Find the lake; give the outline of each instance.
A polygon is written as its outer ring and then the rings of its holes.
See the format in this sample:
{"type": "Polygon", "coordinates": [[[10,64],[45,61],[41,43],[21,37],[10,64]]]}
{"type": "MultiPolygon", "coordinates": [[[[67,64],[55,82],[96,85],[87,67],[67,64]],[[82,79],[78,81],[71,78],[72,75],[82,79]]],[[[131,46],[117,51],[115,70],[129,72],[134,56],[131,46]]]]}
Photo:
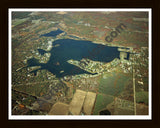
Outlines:
{"type": "MultiPolygon", "coordinates": [[[[87,58],[93,60],[93,61],[106,62],[110,62],[116,58],[120,58],[119,57],[120,52],[118,51],[118,47],[113,47],[100,44],[96,44],[90,41],[83,40],[65,39],[59,39],[53,42],[52,43],[53,46],[52,49],[48,52],[52,54],[51,55],[49,60],[46,64],[40,63],[34,58],[28,60],[28,67],[33,66],[41,66],[41,69],[45,69],[52,73],[58,77],[62,77],[70,75],[82,74],[86,73],[87,74],[93,74],[78,67],[67,62],[69,60],[75,60],[79,61],[83,59],[83,58],[87,58]]],[[[43,56],[46,51],[45,51],[42,49],[38,49],[39,53],[43,56]]],[[[55,33],[51,36],[55,36],[57,34],[55,33]]],[[[32,72],[36,73],[38,71],[36,70],[32,72]]],[[[49,36],[47,33],[46,36],[49,36]]]]}
{"type": "Polygon", "coordinates": [[[48,33],[41,35],[39,36],[42,37],[42,36],[49,37],[55,37],[60,34],[64,32],[65,31],[60,30],[62,29],[57,29],[56,31],[52,31],[48,33]]]}

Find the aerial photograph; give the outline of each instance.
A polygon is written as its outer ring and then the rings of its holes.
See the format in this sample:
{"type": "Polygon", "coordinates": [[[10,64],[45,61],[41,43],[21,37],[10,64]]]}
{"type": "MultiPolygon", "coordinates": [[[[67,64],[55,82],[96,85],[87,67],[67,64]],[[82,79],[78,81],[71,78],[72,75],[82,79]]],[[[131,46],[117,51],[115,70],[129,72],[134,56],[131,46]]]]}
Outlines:
{"type": "Polygon", "coordinates": [[[60,10],[52,11],[41,11],[33,10],[24,11],[22,10],[18,11],[16,10],[11,12],[11,23],[10,27],[11,33],[11,83],[10,87],[11,97],[11,105],[10,107],[11,115],[43,115],[50,116],[59,115],[68,116],[75,115],[84,116],[88,115],[92,116],[99,115],[97,116],[128,115],[149,115],[149,65],[149,11],[83,11],[79,10],[65,11],[60,10]]]}

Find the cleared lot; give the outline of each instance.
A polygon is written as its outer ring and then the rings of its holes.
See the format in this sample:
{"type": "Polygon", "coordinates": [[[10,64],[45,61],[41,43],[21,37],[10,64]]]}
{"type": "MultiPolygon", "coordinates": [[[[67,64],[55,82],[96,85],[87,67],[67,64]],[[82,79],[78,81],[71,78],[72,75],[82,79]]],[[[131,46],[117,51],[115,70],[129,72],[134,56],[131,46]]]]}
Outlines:
{"type": "Polygon", "coordinates": [[[69,105],[59,102],[58,102],[54,104],[51,109],[49,113],[47,114],[50,115],[68,115],[69,109],[69,105]]]}
{"type": "Polygon", "coordinates": [[[77,89],[72,100],[70,104],[69,110],[72,115],[80,115],[80,113],[82,109],[83,104],[85,99],[85,97],[87,93],[87,92],[80,90],[77,89]]]}
{"type": "Polygon", "coordinates": [[[83,112],[84,110],[85,115],[91,115],[93,107],[94,107],[94,105],[96,97],[96,93],[91,92],[87,92],[87,93],[84,103],[83,108],[83,112]]]}

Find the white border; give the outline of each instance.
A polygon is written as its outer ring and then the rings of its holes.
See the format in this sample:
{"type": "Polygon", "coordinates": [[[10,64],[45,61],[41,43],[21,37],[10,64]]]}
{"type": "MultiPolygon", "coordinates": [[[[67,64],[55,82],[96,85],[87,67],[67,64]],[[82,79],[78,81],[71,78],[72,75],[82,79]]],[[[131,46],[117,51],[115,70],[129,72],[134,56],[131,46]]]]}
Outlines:
{"type": "Polygon", "coordinates": [[[136,9],[134,8],[120,9],[116,8],[108,9],[90,9],[86,8],[80,9],[65,9],[61,8],[57,9],[51,9],[43,8],[45,9],[40,8],[36,9],[30,8],[11,8],[9,9],[8,10],[9,15],[8,19],[9,19],[8,25],[9,33],[8,32],[9,43],[8,47],[9,51],[9,56],[8,60],[9,64],[8,68],[9,70],[8,91],[9,95],[8,100],[9,105],[8,108],[8,119],[11,120],[67,120],[90,120],[151,120],[152,118],[152,73],[152,54],[151,56],[152,50],[152,17],[151,12],[152,14],[152,9],[150,8],[143,9],[143,8],[136,9]],[[11,115],[11,75],[12,72],[11,65],[12,60],[11,55],[12,51],[11,44],[11,17],[12,19],[11,14],[12,11],[27,11],[31,12],[36,11],[41,11],[45,12],[52,11],[64,11],[71,12],[69,11],[75,12],[80,11],[84,12],[88,11],[97,12],[105,11],[109,11],[128,12],[126,11],[133,12],[138,11],[142,12],[146,11],[149,12],[149,115],[143,116],[136,115],[130,116],[117,116],[113,115],[107,116],[93,116],[95,115],[89,116],[69,116],[71,115],[63,116],[48,116],[50,115],[34,116],[36,115],[31,116],[11,115]]]}

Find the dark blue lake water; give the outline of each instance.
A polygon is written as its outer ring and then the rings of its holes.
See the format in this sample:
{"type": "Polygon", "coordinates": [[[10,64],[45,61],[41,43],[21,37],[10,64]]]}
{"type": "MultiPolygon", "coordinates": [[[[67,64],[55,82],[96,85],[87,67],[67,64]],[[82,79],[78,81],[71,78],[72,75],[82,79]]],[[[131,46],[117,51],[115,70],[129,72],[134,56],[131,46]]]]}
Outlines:
{"type": "Polygon", "coordinates": [[[48,33],[41,35],[40,37],[44,36],[47,37],[55,37],[60,34],[64,32],[65,31],[60,30],[62,29],[57,29],[56,31],[52,31],[48,33]]]}
{"type": "MultiPolygon", "coordinates": [[[[70,75],[82,74],[86,73],[87,74],[93,74],[81,69],[78,67],[68,63],[67,61],[72,59],[75,60],[79,61],[84,58],[86,58],[90,59],[94,61],[107,62],[109,62],[116,58],[120,58],[119,57],[120,52],[118,51],[118,47],[111,47],[99,44],[96,44],[90,41],[79,40],[67,39],[61,39],[57,40],[52,43],[53,47],[49,52],[51,55],[49,61],[45,64],[40,63],[34,58],[28,60],[28,66],[41,66],[41,69],[45,69],[52,73],[58,77],[62,77],[70,75]],[[60,72],[63,71],[65,72],[60,72]]],[[[43,49],[38,49],[39,53],[43,55],[46,51],[42,50],[43,49]]],[[[32,72],[36,73],[38,71],[36,70],[32,72]]]]}

